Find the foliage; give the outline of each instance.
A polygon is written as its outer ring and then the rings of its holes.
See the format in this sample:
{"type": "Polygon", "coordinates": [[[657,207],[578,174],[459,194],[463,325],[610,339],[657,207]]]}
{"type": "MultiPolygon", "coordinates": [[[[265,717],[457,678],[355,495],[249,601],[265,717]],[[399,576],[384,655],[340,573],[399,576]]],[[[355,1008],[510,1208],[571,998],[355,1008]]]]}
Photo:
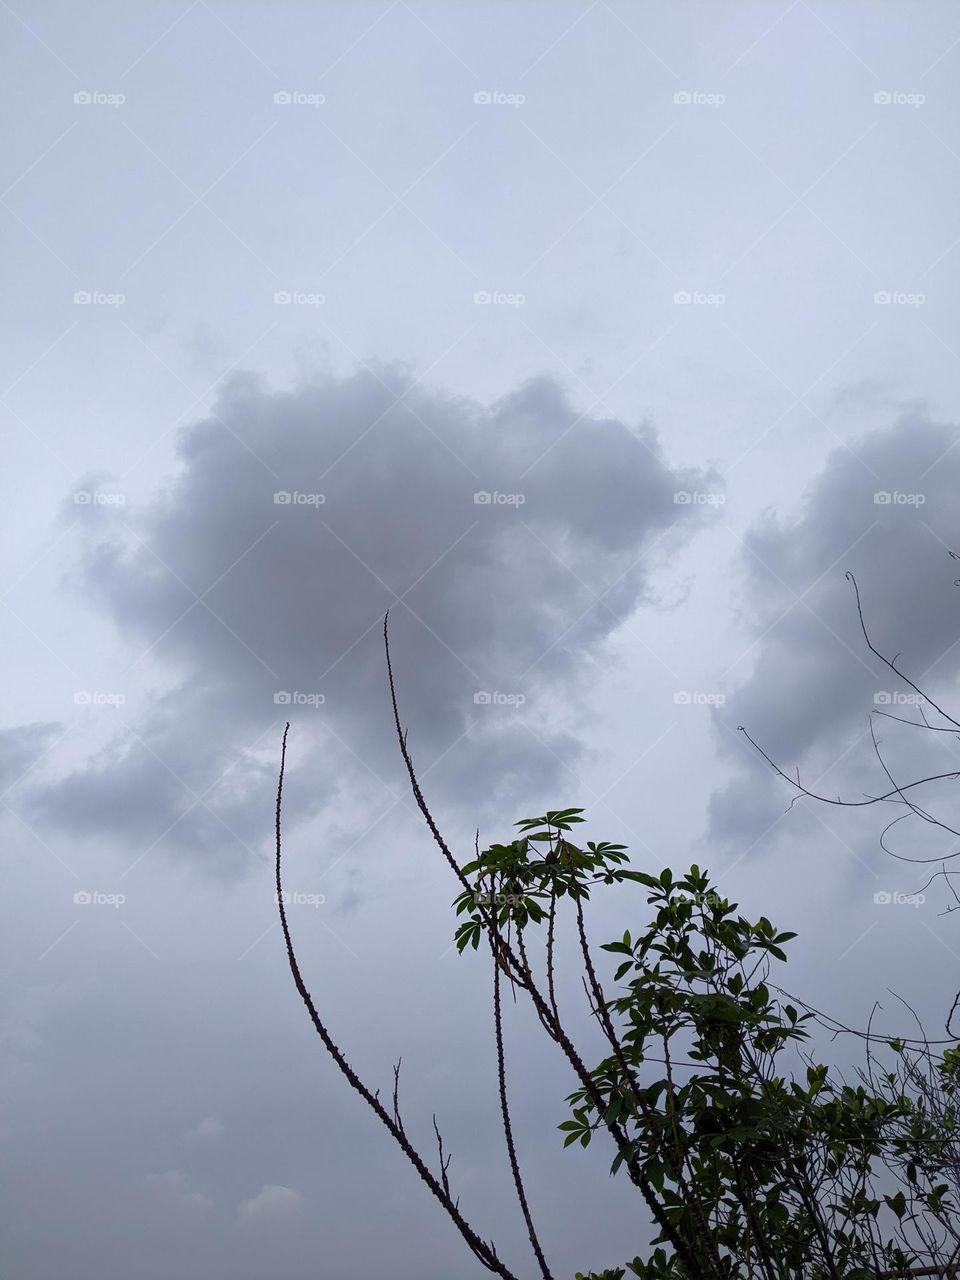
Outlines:
{"type": "MultiPolygon", "coordinates": [[[[752,923],[717,892],[708,875],[695,866],[680,879],[667,868],[657,876],[631,870],[623,845],[589,842],[579,848],[569,836],[583,811],[570,808],[519,822],[520,836],[510,844],[494,844],[461,870],[473,883],[456,899],[458,948],[477,947],[492,927],[498,949],[516,944],[520,986],[535,982],[528,956],[534,930],[543,934],[550,1005],[555,1011],[553,967],[559,903],[572,902],[589,992],[610,1051],[569,1099],[570,1116],[560,1124],[564,1146],[587,1146],[599,1134],[620,1134],[611,1172],[632,1166],[653,1188],[669,1223],[703,1276],[864,1277],[907,1273],[914,1265],[951,1260],[957,1247],[959,1051],[950,1049],[939,1061],[896,1041],[889,1045],[899,1067],[878,1074],[871,1054],[871,1072],[853,1085],[841,1080],[803,1051],[814,1015],[784,1000],[769,980],[772,963],[782,963],[793,933],[777,931],[765,916],[752,923]],[[599,886],[628,882],[644,887],[655,914],[636,938],[629,931],[601,948],[619,961],[612,999],[603,995],[586,940],[583,904],[599,886]]],[[[690,1276],[690,1267],[662,1230],[647,1255],[625,1263],[629,1274],[647,1279],[690,1276]]],[[[623,1280],[623,1268],[594,1273],[584,1280],[623,1280]]]]}
{"type": "MultiPolygon", "coordinates": [[[[632,870],[623,844],[573,841],[571,832],[584,822],[581,808],[562,809],[520,821],[514,841],[492,845],[462,867],[442,835],[423,797],[400,718],[384,620],[386,660],[397,739],[416,803],[446,863],[460,883],[455,940],[460,953],[488,944],[493,980],[493,1023],[501,1116],[514,1189],[542,1280],[554,1280],[526,1194],[511,1123],[501,993],[504,980],[528,997],[541,1026],[567,1063],[577,1083],[559,1128],[563,1147],[610,1140],[613,1173],[629,1179],[648,1209],[654,1235],[644,1255],[575,1280],[691,1280],[886,1280],[909,1275],[960,1276],[960,1234],[956,1224],[960,1178],[960,1047],[951,1041],[942,1053],[924,1037],[889,1040],[864,1032],[866,1063],[851,1084],[811,1055],[813,1023],[833,1033],[850,1030],[794,999],[769,980],[795,934],[779,931],[764,917],[748,921],[696,865],[679,879],[669,868],[656,875],[632,870]],[[654,915],[641,933],[626,932],[600,949],[617,961],[608,998],[596,969],[583,910],[600,886],[643,888],[654,915]],[[589,1067],[561,1017],[556,968],[559,932],[573,924],[584,986],[607,1050],[595,1067],[589,1067]]],[[[337,1043],[302,978],[285,909],[281,870],[281,808],[289,724],[284,732],[276,805],[276,900],[291,974],[314,1028],[343,1077],[380,1121],[483,1267],[503,1280],[519,1280],[494,1247],[472,1226],[451,1186],[449,1156],[434,1117],[438,1158],[434,1167],[412,1142],[400,1114],[398,1061],[394,1069],[392,1107],[363,1082],[337,1043]]]]}

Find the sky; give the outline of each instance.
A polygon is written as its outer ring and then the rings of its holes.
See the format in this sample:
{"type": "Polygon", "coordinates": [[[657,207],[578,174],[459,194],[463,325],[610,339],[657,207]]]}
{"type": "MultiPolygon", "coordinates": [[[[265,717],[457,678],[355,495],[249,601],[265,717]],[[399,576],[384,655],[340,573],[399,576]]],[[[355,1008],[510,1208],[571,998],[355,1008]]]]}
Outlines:
{"type": "MultiPolygon", "coordinates": [[[[959,376],[960,18],[954,5],[812,0],[550,3],[50,3],[0,0],[6,113],[0,178],[5,272],[0,390],[6,499],[0,507],[0,643],[7,678],[0,715],[0,816],[5,854],[1,1027],[3,1274],[13,1280],[275,1280],[469,1277],[484,1274],[315,1040],[286,968],[272,887],[272,823],[281,734],[290,719],[285,842],[291,921],[307,982],[354,1066],[384,1090],[401,1055],[405,1120],[428,1150],[437,1113],[463,1208],[521,1275],[533,1274],[498,1131],[486,966],[452,950],[454,884],[413,806],[393,734],[381,633],[387,609],[402,718],[430,805],[457,850],[508,837],[513,821],[550,807],[583,806],[592,838],[624,841],[639,869],[707,865],[729,897],[792,930],[790,989],[860,1026],[877,1000],[891,1030],[902,1029],[902,996],[938,1031],[953,992],[960,941],[942,880],[920,890],[950,844],[907,823],[880,849],[883,814],[800,803],[737,729],[825,795],[874,795],[885,783],[869,728],[894,773],[952,768],[957,746],[874,714],[916,712],[909,687],[866,648],[849,573],[854,573],[873,642],[949,710],[959,674],[959,376]]],[[[517,1143],[546,1253],[560,1274],[618,1264],[642,1247],[644,1227],[604,1151],[558,1153],[569,1077],[522,1006],[507,1012],[517,1143]]],[[[592,904],[590,930],[600,940],[645,922],[646,901],[625,887],[592,904]]],[[[570,1017],[592,1041],[578,985],[569,982],[570,1017]]]]}

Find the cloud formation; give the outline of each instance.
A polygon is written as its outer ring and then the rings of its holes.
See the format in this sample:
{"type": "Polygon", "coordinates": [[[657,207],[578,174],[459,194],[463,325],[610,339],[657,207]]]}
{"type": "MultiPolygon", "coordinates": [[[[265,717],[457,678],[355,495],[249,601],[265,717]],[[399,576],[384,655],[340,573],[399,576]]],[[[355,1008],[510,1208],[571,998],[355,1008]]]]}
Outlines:
{"type": "Polygon", "coordinates": [[[265,1184],[257,1195],[242,1202],[238,1208],[237,1221],[239,1227],[246,1229],[258,1229],[284,1224],[295,1218],[303,1204],[303,1196],[295,1190],[281,1185],[265,1184]]]}
{"type": "MultiPolygon", "coordinates": [[[[849,745],[853,731],[865,732],[876,694],[895,696],[907,688],[866,647],[858,619],[853,589],[845,574],[853,571],[862,596],[865,620],[876,647],[888,657],[899,653],[901,670],[932,688],[954,680],[960,661],[956,633],[960,596],[955,584],[957,566],[948,553],[960,547],[960,512],[955,501],[960,478],[960,432],[955,425],[934,422],[922,410],[911,406],[890,426],[832,453],[794,518],[764,514],[745,540],[746,599],[756,640],[744,658],[753,663],[752,671],[716,717],[728,731],[740,724],[786,770],[815,760],[814,773],[805,772],[803,781],[812,782],[818,771],[831,769],[849,745]]],[[[783,809],[783,796],[742,739],[736,747],[729,732],[720,737],[735,753],[743,748],[744,770],[714,796],[711,812],[713,834],[738,843],[755,841],[783,809]]]]}
{"type": "Polygon", "coordinates": [[[298,745],[310,741],[319,807],[349,771],[371,783],[396,767],[381,640],[382,615],[390,608],[395,663],[403,708],[421,768],[443,758],[431,785],[474,804],[498,788],[547,782],[578,747],[564,727],[587,660],[650,594],[650,571],[698,525],[704,505],[686,498],[717,486],[712,473],[668,467],[654,430],[579,413],[553,379],[535,379],[489,407],[421,387],[405,372],[391,368],[272,392],[248,374],[229,381],[210,416],[185,430],[179,444],[180,467],[150,504],[140,509],[93,500],[72,582],[124,631],[136,660],[117,686],[157,663],[173,685],[140,720],[131,717],[98,758],[35,798],[35,809],[70,832],[93,836],[107,831],[145,846],[173,842],[196,853],[255,846],[266,833],[279,727],[287,715],[295,721],[298,745]]]}
{"type": "Polygon", "coordinates": [[[57,723],[33,723],[0,730],[0,791],[11,789],[24,778],[51,745],[55,734],[62,729],[57,723]]]}

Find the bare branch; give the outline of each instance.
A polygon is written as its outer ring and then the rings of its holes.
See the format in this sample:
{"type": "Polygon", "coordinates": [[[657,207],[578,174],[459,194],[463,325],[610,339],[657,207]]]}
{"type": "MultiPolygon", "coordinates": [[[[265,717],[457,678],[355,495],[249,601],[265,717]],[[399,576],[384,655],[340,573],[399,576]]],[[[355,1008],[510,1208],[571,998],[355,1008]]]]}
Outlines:
{"type": "Polygon", "coordinates": [[[449,1197],[450,1191],[448,1176],[448,1171],[450,1163],[452,1157],[448,1155],[445,1157],[442,1137],[437,1124],[436,1114],[434,1113],[432,1119],[434,1131],[437,1140],[440,1165],[441,1181],[445,1192],[449,1197]]]}
{"type": "MultiPolygon", "coordinates": [[[[553,1029],[551,1038],[558,1044],[598,1113],[602,1115],[606,1109],[604,1100],[591,1074],[559,1021],[555,1019],[532,977],[524,975],[521,963],[508,942],[500,938],[498,955],[507,959],[514,970],[511,975],[530,995],[542,1024],[553,1029]]],[[[649,1180],[643,1173],[622,1126],[612,1119],[606,1125],[626,1168],[631,1181],[641,1193],[664,1239],[669,1240],[691,1276],[698,1276],[698,1262],[684,1238],[665,1212],[649,1180]]],[[[387,659],[387,670],[396,730],[415,799],[434,838],[449,865],[466,891],[474,892],[442,836],[425,801],[406,743],[399,716],[395,685],[389,653],[388,618],[386,614],[384,621],[384,640],[387,659]]],[[[493,925],[489,914],[478,902],[478,909],[488,934],[493,925]]]]}
{"type": "Polygon", "coordinates": [[[399,1078],[402,1060],[398,1058],[398,1060],[393,1069],[394,1074],[393,1101],[393,1116],[396,1124],[401,1133],[405,1133],[399,1109],[399,1078]]]}
{"type": "Polygon", "coordinates": [[[852,583],[854,590],[859,621],[864,638],[868,648],[877,658],[922,697],[946,720],[956,728],[960,730],[960,723],[946,712],[927,694],[896,666],[896,655],[891,661],[875,647],[868,632],[864,618],[859,588],[854,575],[850,570],[845,575],[846,579],[852,583]]]}
{"type": "Polygon", "coordinates": [[[328,1031],[304,982],[294,949],[287,919],[283,894],[281,868],[281,807],[285,768],[287,740],[290,724],[284,727],[276,804],[276,851],[275,874],[278,909],[289,965],[295,984],[312,1022],[327,1051],[352,1088],[360,1095],[381,1121],[432,1193],[439,1201],[476,1257],[486,1269],[506,1280],[518,1280],[499,1259],[493,1245],[486,1242],[474,1231],[442,1185],[433,1175],[419,1154],[410,1143],[402,1129],[381,1103],[377,1094],[371,1092],[350,1065],[328,1031]]]}

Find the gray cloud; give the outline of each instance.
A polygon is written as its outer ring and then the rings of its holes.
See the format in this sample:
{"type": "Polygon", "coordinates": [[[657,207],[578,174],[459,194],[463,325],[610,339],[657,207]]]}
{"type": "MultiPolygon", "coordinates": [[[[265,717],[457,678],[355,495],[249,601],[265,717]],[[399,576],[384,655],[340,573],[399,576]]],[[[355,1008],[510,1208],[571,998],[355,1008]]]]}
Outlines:
{"type": "MultiPolygon", "coordinates": [[[[890,420],[889,404],[918,393],[956,417],[956,162],[948,149],[958,98],[953,5],[793,6],[774,24],[762,5],[305,5],[85,6],[54,0],[5,16],[18,123],[3,184],[10,240],[3,392],[8,470],[0,569],[8,726],[70,718],[69,732],[7,797],[3,926],[10,998],[0,1002],[5,1214],[0,1273],[21,1280],[370,1280],[465,1280],[485,1274],[400,1155],[325,1057],[289,980],[265,853],[281,724],[292,715],[290,811],[290,855],[287,888],[326,896],[290,909],[306,978],[357,1071],[388,1094],[400,1054],[408,1131],[430,1158],[436,1112],[464,1210],[521,1277],[534,1268],[500,1132],[486,962],[451,951],[453,881],[406,809],[384,687],[378,618],[392,597],[314,516],[323,519],[400,595],[477,518],[481,523],[392,612],[401,701],[417,760],[450,840],[499,839],[539,803],[586,804],[593,838],[625,840],[644,870],[691,861],[707,789],[738,773],[758,832],[764,806],[784,807],[769,771],[737,753],[716,760],[708,710],[673,706],[675,690],[750,688],[751,664],[769,652],[750,704],[725,710],[813,769],[855,739],[871,690],[815,725],[808,698],[829,658],[813,631],[784,638],[785,665],[761,637],[786,593],[746,601],[756,648],[720,682],[746,641],[729,608],[740,569],[727,538],[775,501],[783,523],[834,442],[890,420]],[[342,372],[374,353],[401,360],[486,404],[539,369],[557,370],[590,413],[521,481],[514,477],[577,416],[548,383],[497,407],[419,392],[394,412],[359,438],[389,399],[373,378],[308,384],[318,369],[342,372]],[[731,469],[729,498],[709,534],[675,555],[698,513],[673,506],[664,457],[731,469]],[[304,1207],[287,1221],[239,1226],[237,1210],[267,1187],[296,1188],[304,1207]],[[521,527],[518,514],[598,592],[646,551],[607,600],[624,628],[521,527]],[[324,508],[274,508],[274,489],[325,490],[324,508]],[[478,489],[525,490],[525,509],[472,507],[478,489]],[[922,110],[874,106],[876,89],[924,89],[922,110]],[[214,402],[227,371],[255,364],[283,395],[238,379],[214,402]],[[873,306],[874,290],[924,290],[924,307],[873,306]],[[73,105],[77,89],[122,90],[123,108],[73,105]],[[277,689],[325,692],[325,706],[273,707],[277,689]],[[324,291],[324,307],[273,306],[275,290],[324,291]],[[475,290],[523,290],[523,307],[474,306],[475,290]],[[274,105],[275,91],[323,91],[323,109],[274,105]],[[76,690],[123,692],[126,704],[73,709],[76,690]],[[475,91],[523,91],[522,109],[474,105],[475,91]],[[724,291],[723,307],[673,305],[675,290],[724,291]],[[74,291],[121,289],[124,306],[73,305],[74,291]],[[673,103],[682,88],[724,92],[721,109],[673,103]],[[525,707],[473,706],[475,690],[517,692],[525,707]],[[124,491],[125,506],[73,503],[76,490],[124,491]],[[74,903],[81,889],[124,892],[123,907],[74,903]],[[653,456],[621,423],[656,422],[653,456]],[[74,551],[70,592],[60,576],[65,548],[74,551]],[[42,793],[35,780],[74,772],[42,793]]],[[[938,1024],[956,942],[955,919],[873,907],[874,890],[919,887],[892,874],[877,879],[800,805],[768,857],[723,865],[725,893],[801,935],[790,949],[790,988],[857,1026],[890,987],[938,1024]]],[[[559,1277],[620,1264],[644,1246],[645,1218],[603,1144],[560,1151],[570,1076],[525,1008],[506,1000],[507,1058],[519,1159],[551,1266],[559,1277]]],[[[870,613],[909,659],[923,629],[858,562],[870,613]]],[[[624,890],[590,902],[590,935],[599,943],[646,919],[642,894],[624,890]]],[[[605,1050],[570,966],[560,996],[592,1062],[605,1050]]],[[[796,583],[785,547],[773,565],[798,589],[831,566],[809,519],[796,583]]],[[[954,568],[932,540],[915,560],[951,606],[954,568]]],[[[40,743],[30,726],[0,737],[0,757],[20,775],[40,743]]],[[[839,561],[832,624],[864,658],[839,561]]],[[[875,847],[858,813],[856,851],[875,847]]],[[[695,857],[720,872],[716,845],[695,857]]]]}
{"type": "Polygon", "coordinates": [[[184,1172],[177,1170],[169,1170],[162,1174],[149,1176],[147,1180],[148,1186],[155,1189],[161,1201],[175,1212],[179,1211],[195,1215],[205,1215],[211,1212],[214,1207],[213,1201],[203,1193],[192,1186],[189,1178],[184,1172]]]}
{"type": "Polygon", "coordinates": [[[303,1197],[298,1191],[281,1185],[265,1184],[257,1195],[242,1202],[238,1208],[237,1217],[238,1226],[244,1229],[260,1229],[281,1226],[297,1216],[303,1205],[303,1197]]]}
{"type": "MultiPolygon", "coordinates": [[[[960,517],[955,500],[960,474],[957,426],[934,422],[913,406],[892,425],[834,452],[809,490],[795,519],[766,513],[745,538],[746,602],[756,639],[743,660],[754,664],[750,675],[716,717],[726,731],[741,724],[785,770],[810,761],[803,780],[810,784],[820,769],[829,770],[849,745],[853,731],[865,732],[876,692],[895,693],[908,689],[866,647],[857,616],[854,592],[844,573],[853,571],[862,595],[865,619],[875,645],[888,656],[901,653],[901,669],[935,689],[958,670],[956,564],[947,553],[960,545],[960,517]]],[[[782,810],[782,793],[742,739],[737,748],[730,733],[720,734],[733,751],[743,750],[744,771],[714,796],[711,811],[713,834],[735,841],[755,840],[782,810]]],[[[860,753],[850,752],[846,777],[872,754],[869,739],[860,753]]]]}
{"type": "MultiPolygon", "coordinates": [[[[151,504],[137,510],[92,501],[82,510],[91,517],[70,579],[124,632],[133,654],[162,666],[176,685],[140,719],[132,718],[93,762],[33,798],[35,811],[77,834],[111,833],[146,844],[171,842],[193,851],[235,850],[238,831],[252,852],[267,830],[280,723],[287,714],[295,720],[299,759],[314,770],[313,808],[323,803],[344,775],[399,781],[385,678],[380,622],[390,608],[400,695],[421,767],[439,762],[430,784],[471,802],[548,784],[579,749],[564,722],[577,700],[584,661],[651,594],[650,571],[697,526],[699,507],[675,496],[716,485],[712,473],[668,467],[654,430],[581,414],[552,379],[535,379],[489,407],[420,387],[403,371],[391,368],[338,380],[323,378],[289,391],[269,391],[249,374],[232,378],[210,416],[182,433],[179,468],[151,504]]],[[[137,660],[115,683],[135,682],[142,668],[137,660]]]]}
{"type": "Polygon", "coordinates": [[[54,736],[63,727],[56,723],[33,723],[0,730],[0,791],[7,791],[25,777],[49,747],[54,736]]]}

